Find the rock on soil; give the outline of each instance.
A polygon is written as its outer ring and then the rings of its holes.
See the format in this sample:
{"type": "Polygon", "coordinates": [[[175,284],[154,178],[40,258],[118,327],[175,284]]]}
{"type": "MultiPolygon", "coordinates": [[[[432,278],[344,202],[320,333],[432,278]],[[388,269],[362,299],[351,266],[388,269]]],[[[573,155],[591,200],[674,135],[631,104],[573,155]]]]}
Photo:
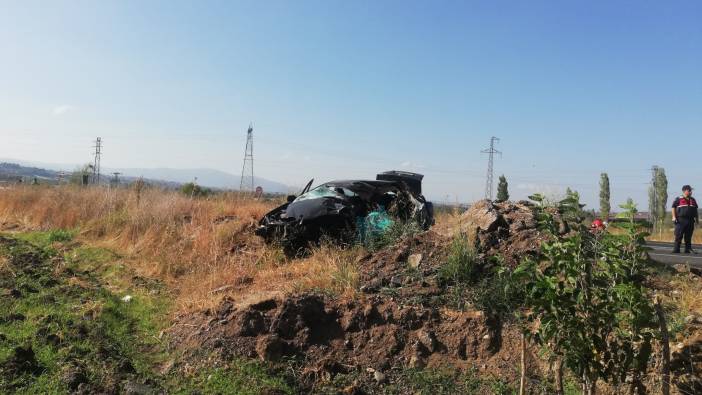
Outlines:
{"type": "Polygon", "coordinates": [[[359,278],[362,292],[368,294],[378,294],[391,289],[395,297],[408,304],[422,304],[442,293],[436,279],[436,274],[445,261],[446,255],[446,247],[452,240],[448,237],[440,235],[432,231],[428,231],[402,240],[398,244],[361,258],[358,262],[359,278]]]}
{"type": "Polygon", "coordinates": [[[530,256],[534,257],[539,253],[540,245],[547,237],[538,230],[534,204],[528,201],[510,202],[493,202],[486,200],[482,200],[471,206],[466,212],[462,214],[458,226],[458,230],[472,237],[478,251],[488,256],[500,255],[508,266],[513,267],[517,266],[524,257],[530,256]]]}

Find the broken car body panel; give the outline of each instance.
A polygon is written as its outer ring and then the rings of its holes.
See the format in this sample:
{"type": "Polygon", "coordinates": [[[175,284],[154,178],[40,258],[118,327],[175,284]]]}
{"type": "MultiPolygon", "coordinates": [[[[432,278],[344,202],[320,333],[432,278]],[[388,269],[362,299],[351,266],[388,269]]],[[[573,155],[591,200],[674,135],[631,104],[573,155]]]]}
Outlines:
{"type": "Polygon", "coordinates": [[[305,248],[311,243],[317,243],[322,236],[327,236],[342,242],[351,242],[359,237],[359,229],[369,218],[376,222],[380,212],[384,217],[381,228],[376,225],[375,229],[387,229],[389,218],[402,221],[414,221],[426,230],[433,224],[433,206],[421,194],[421,185],[422,175],[414,173],[392,171],[379,174],[376,180],[341,180],[328,182],[311,189],[307,186],[301,195],[266,214],[260,221],[256,233],[267,241],[279,241],[289,254],[305,248]]]}

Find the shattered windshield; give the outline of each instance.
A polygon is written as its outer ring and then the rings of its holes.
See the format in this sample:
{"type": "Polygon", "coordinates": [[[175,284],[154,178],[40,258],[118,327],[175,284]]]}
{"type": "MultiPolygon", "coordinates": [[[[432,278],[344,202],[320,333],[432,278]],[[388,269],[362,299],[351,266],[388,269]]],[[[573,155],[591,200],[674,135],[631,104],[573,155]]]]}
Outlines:
{"type": "Polygon", "coordinates": [[[327,197],[354,197],[358,195],[354,192],[344,187],[333,187],[322,185],[311,190],[301,195],[294,200],[297,202],[311,199],[315,199],[327,197]]]}

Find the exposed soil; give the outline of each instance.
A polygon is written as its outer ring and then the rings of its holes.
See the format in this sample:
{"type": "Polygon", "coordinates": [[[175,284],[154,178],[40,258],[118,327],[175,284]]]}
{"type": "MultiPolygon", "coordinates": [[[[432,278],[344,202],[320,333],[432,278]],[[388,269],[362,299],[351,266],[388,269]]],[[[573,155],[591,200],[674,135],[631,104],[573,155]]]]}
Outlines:
{"type": "MultiPolygon", "coordinates": [[[[485,372],[498,373],[503,379],[516,380],[519,356],[516,332],[510,328],[502,329],[479,311],[442,311],[438,309],[404,305],[390,297],[375,295],[360,301],[342,301],[315,294],[305,294],[281,298],[265,298],[243,305],[226,298],[216,310],[183,317],[170,336],[199,354],[202,349],[213,350],[223,361],[237,355],[271,361],[293,358],[301,363],[299,384],[304,388],[312,389],[338,374],[357,374],[356,391],[372,392],[385,381],[392,382],[397,371],[406,368],[441,367],[450,366],[459,369],[477,368],[485,372]],[[380,381],[376,372],[383,373],[380,381]]],[[[530,353],[531,366],[538,366],[537,360],[530,353]]],[[[197,357],[187,357],[191,364],[197,357]]]]}
{"type": "Polygon", "coordinates": [[[403,239],[395,245],[372,254],[365,255],[357,262],[361,286],[360,290],[367,294],[384,294],[393,296],[395,300],[407,304],[424,305],[430,303],[431,299],[443,293],[437,279],[438,270],[444,262],[447,254],[446,247],[450,242],[450,238],[445,237],[431,231],[427,231],[410,238],[403,239]]]}
{"type": "MultiPolygon", "coordinates": [[[[394,245],[360,258],[357,263],[362,294],[358,300],[342,300],[319,294],[279,295],[263,295],[245,300],[224,299],[215,310],[186,315],[178,318],[170,333],[174,348],[184,348],[191,351],[181,369],[193,369],[199,354],[203,364],[212,363],[206,350],[215,354],[221,362],[236,356],[245,356],[269,361],[294,360],[300,375],[298,380],[304,390],[313,391],[337,375],[351,375],[357,378],[347,393],[377,393],[383,385],[402,379],[398,373],[407,368],[451,368],[461,370],[476,369],[480,374],[497,376],[508,382],[518,381],[519,352],[519,330],[505,325],[477,310],[462,311],[446,309],[436,302],[446,290],[438,279],[438,270],[445,263],[451,238],[429,231],[401,240],[394,245]]],[[[504,215],[498,214],[499,225],[486,227],[486,232],[479,235],[475,242],[490,240],[489,248],[480,249],[480,262],[485,262],[487,257],[500,251],[502,238],[491,238],[495,232],[508,237],[511,224],[514,236],[523,242],[509,248],[515,255],[536,245],[533,218],[530,223],[523,211],[505,206],[504,215]]],[[[531,349],[527,352],[531,377],[538,381],[542,375],[543,364],[531,349]]]]}

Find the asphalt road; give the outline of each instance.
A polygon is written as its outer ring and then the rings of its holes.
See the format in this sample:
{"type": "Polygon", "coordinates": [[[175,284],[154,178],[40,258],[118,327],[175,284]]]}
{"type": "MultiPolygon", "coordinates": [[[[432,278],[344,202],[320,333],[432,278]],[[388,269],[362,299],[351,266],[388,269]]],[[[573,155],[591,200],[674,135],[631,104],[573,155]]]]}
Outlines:
{"type": "MultiPolygon", "coordinates": [[[[671,253],[673,247],[673,243],[659,242],[653,242],[649,241],[646,245],[652,249],[649,251],[649,255],[653,260],[670,265],[681,264],[688,264],[692,267],[702,269],[702,245],[693,244],[692,248],[699,253],[697,254],[683,254],[685,253],[675,254],[671,253]]],[[[684,250],[684,243],[681,249],[684,250]]]]}

